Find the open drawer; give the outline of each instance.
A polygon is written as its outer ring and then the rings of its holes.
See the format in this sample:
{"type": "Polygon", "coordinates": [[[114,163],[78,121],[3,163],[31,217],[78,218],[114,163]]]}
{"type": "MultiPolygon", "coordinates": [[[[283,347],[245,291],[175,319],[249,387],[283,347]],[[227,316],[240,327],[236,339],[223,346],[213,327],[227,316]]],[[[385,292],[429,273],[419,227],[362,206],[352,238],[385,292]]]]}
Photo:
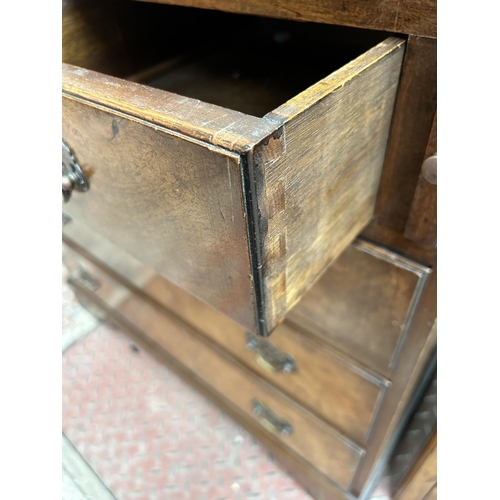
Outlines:
{"type": "Polygon", "coordinates": [[[62,211],[97,231],[170,280],[221,311],[252,332],[267,336],[328,266],[346,248],[372,218],[404,51],[404,40],[338,27],[270,20],[136,2],[83,4],[84,16],[75,5],[66,3],[63,44],[67,46],[63,68],[63,141],[72,151],[66,161],[79,164],[88,179],[89,189],[85,192],[74,191],[62,211]]]}

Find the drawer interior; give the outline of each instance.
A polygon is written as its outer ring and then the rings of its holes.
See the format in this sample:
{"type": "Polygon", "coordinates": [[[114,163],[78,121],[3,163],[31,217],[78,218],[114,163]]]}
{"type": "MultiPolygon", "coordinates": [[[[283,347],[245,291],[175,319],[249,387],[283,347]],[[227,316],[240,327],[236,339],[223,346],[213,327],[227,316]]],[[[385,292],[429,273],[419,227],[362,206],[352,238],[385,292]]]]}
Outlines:
{"type": "MultiPolygon", "coordinates": [[[[387,37],[387,33],[334,26],[278,20],[140,2],[126,2],[110,3],[95,5],[92,17],[87,14],[88,24],[81,28],[78,40],[73,41],[71,53],[66,51],[64,62],[91,69],[248,114],[261,117],[360,55],[387,37]],[[110,30],[115,32],[113,44],[108,40],[110,30]],[[87,38],[91,37],[93,44],[89,53],[87,38]],[[102,27],[99,22],[104,15],[107,21],[102,27]],[[101,57],[103,52],[109,51],[108,59],[101,57]]],[[[89,10],[88,3],[70,2],[73,11],[89,10]]]]}

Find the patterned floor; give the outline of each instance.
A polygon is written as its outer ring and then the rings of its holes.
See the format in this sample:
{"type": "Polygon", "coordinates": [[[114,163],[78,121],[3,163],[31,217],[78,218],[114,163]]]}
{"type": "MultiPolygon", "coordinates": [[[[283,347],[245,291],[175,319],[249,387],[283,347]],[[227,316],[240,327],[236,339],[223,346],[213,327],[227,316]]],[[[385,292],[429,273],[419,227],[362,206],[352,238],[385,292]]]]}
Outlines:
{"type": "MultiPolygon", "coordinates": [[[[70,290],[63,283],[63,419],[63,430],[68,450],[73,444],[75,454],[81,456],[83,474],[63,465],[63,500],[112,498],[113,494],[119,500],[305,500],[311,498],[291,477],[276,464],[266,450],[245,430],[148,353],[140,348],[123,332],[109,324],[99,322],[79,306],[70,290]],[[88,479],[89,484],[96,480],[104,483],[102,494],[90,493],[83,483],[88,479]]],[[[382,487],[373,498],[389,500],[382,487]]]]}

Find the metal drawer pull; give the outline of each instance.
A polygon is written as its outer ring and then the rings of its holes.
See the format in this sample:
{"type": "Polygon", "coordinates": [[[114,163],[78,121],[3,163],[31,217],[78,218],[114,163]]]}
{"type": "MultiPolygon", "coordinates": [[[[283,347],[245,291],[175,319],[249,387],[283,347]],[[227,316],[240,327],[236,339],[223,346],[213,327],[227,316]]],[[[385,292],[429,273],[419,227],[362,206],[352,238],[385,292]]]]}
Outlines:
{"type": "Polygon", "coordinates": [[[253,407],[253,411],[255,415],[259,417],[260,423],[267,429],[273,432],[276,432],[284,436],[290,436],[293,432],[293,428],[290,422],[286,420],[280,418],[275,412],[268,408],[263,405],[257,398],[252,401],[253,407]]]}
{"type": "Polygon", "coordinates": [[[83,192],[89,190],[89,183],[86,175],[76,160],[69,147],[62,140],[62,198],[65,203],[67,203],[71,196],[73,189],[83,192]]]}
{"type": "Polygon", "coordinates": [[[99,281],[95,278],[87,271],[83,268],[78,269],[78,278],[86,287],[91,289],[92,290],[97,290],[101,285],[99,281]]]}
{"type": "Polygon", "coordinates": [[[247,348],[253,351],[257,363],[265,369],[271,372],[290,373],[297,371],[297,367],[294,359],[292,355],[288,353],[281,353],[275,345],[264,339],[259,338],[250,332],[247,332],[247,348]]]}

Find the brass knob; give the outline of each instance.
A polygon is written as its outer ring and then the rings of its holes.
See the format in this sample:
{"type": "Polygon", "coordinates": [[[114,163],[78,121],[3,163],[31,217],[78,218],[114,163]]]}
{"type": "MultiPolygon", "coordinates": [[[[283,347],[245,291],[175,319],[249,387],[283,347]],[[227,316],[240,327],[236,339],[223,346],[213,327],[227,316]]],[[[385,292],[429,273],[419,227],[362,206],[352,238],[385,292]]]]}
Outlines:
{"type": "Polygon", "coordinates": [[[421,169],[422,175],[426,181],[434,185],[437,185],[437,154],[427,158],[423,163],[421,169]]]}

